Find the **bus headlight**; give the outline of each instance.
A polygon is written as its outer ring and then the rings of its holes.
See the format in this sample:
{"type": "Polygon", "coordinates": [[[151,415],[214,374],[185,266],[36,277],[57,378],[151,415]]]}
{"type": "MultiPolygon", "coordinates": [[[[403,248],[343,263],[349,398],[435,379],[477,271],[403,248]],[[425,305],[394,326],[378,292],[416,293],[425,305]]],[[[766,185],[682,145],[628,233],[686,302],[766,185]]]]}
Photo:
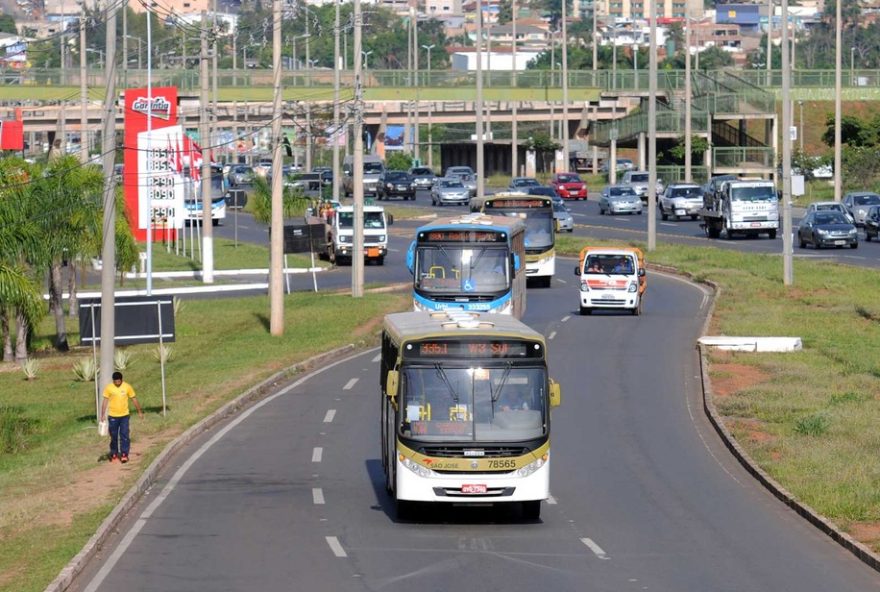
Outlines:
{"type": "Polygon", "coordinates": [[[517,477],[528,477],[543,466],[547,462],[548,458],[548,454],[546,454],[541,457],[537,459],[525,466],[517,470],[516,473],[517,477]]]}
{"type": "Polygon", "coordinates": [[[342,244],[350,242],[350,240],[349,242],[350,237],[346,235],[339,235],[338,238],[338,242],[342,244]]]}
{"type": "Polygon", "coordinates": [[[418,476],[424,478],[429,478],[434,476],[434,472],[431,470],[415,462],[401,454],[399,458],[403,465],[418,476]]]}

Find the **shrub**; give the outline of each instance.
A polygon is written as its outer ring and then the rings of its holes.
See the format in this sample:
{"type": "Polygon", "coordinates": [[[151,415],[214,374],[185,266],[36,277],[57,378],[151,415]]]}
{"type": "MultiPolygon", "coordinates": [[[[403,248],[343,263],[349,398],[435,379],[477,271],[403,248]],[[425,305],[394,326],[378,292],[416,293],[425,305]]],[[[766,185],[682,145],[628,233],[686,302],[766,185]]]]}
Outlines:
{"type": "Polygon", "coordinates": [[[166,363],[170,361],[173,357],[174,350],[171,346],[163,345],[157,345],[153,352],[153,355],[157,362],[166,363]]]}
{"type": "Polygon", "coordinates": [[[77,380],[83,382],[90,382],[95,381],[99,372],[99,368],[91,357],[87,357],[81,359],[74,363],[73,367],[73,371],[77,380]]]}
{"type": "Polygon", "coordinates": [[[810,436],[821,436],[828,430],[830,423],[826,416],[818,414],[807,416],[798,420],[795,425],[795,432],[801,435],[810,436]]]}
{"type": "Polygon", "coordinates": [[[133,354],[127,350],[121,349],[116,349],[114,355],[114,368],[120,371],[125,370],[131,365],[133,358],[133,354]]]}
{"type": "Polygon", "coordinates": [[[37,360],[32,358],[28,358],[22,363],[21,367],[24,374],[25,374],[26,380],[30,381],[36,379],[39,368],[39,364],[37,360]]]}

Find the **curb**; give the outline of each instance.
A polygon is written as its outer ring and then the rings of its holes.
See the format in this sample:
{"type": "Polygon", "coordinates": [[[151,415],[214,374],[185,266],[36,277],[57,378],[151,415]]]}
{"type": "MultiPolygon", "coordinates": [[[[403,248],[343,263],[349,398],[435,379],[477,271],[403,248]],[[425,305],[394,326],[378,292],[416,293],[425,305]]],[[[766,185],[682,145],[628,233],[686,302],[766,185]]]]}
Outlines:
{"type": "Polygon", "coordinates": [[[294,375],[307,371],[320,364],[339,358],[358,349],[355,344],[349,344],[315,356],[276,373],[243,393],[194,425],[172,441],[168,443],[102,523],[77,555],[69,561],[52,582],[45,588],[45,592],[63,592],[83,570],[85,565],[93,558],[113,531],[117,528],[127,514],[153,484],[159,473],[179,450],[188,444],[196,437],[225,419],[267,396],[275,386],[294,375]]]}

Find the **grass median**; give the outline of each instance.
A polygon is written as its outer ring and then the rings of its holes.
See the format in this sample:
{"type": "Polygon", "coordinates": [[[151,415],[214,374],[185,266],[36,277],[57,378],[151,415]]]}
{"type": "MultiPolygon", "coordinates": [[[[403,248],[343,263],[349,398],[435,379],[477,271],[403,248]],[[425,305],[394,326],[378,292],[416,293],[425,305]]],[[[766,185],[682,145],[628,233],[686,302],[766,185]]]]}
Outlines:
{"type": "MultiPolygon", "coordinates": [[[[784,287],[782,260],[779,255],[757,255],[713,247],[708,243],[699,247],[663,245],[646,255],[648,262],[672,266],[702,280],[711,280],[721,287],[710,332],[719,335],[798,336],[803,339],[803,352],[762,354],[718,352],[710,353],[710,370],[717,406],[727,426],[756,462],[795,496],[880,553],[880,381],[880,301],[877,297],[880,271],[800,258],[794,260],[794,286],[784,287]]],[[[561,236],[558,241],[559,254],[577,255],[582,245],[613,243],[561,236]]],[[[645,244],[626,243],[643,248],[645,244]]]]}
{"type": "MultiPolygon", "coordinates": [[[[285,298],[285,335],[276,338],[268,335],[269,302],[265,296],[233,299],[185,301],[176,318],[177,341],[166,367],[168,416],[162,417],[159,365],[154,356],[155,344],[125,347],[134,356],[124,376],[134,387],[147,416],[132,419],[132,461],[124,466],[98,461],[107,448],[107,439],[96,436],[94,382],[76,382],[72,368],[75,361],[92,356],[90,348],[77,348],[69,354],[40,356],[36,380],[26,381],[18,367],[5,367],[0,377],[0,477],[0,591],[41,591],[80,549],[114,505],[161,450],[174,437],[251,386],[269,376],[311,356],[347,343],[374,344],[382,315],[412,307],[409,293],[368,294],[354,305],[349,295],[296,293],[285,298]]],[[[53,326],[48,318],[38,332],[48,334],[53,326]]]]}

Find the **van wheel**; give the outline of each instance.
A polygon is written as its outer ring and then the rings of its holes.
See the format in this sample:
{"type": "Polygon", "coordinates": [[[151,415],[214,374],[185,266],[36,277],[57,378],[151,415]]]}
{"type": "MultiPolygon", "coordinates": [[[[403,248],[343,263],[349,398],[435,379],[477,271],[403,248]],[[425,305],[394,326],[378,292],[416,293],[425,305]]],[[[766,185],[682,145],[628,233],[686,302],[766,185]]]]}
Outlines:
{"type": "Polygon", "coordinates": [[[385,257],[384,255],[379,257],[376,260],[377,265],[382,266],[384,266],[384,261],[385,257]]]}
{"type": "Polygon", "coordinates": [[[631,314],[634,316],[640,316],[642,312],[642,304],[640,300],[639,305],[632,309],[631,314]]]}
{"type": "Polygon", "coordinates": [[[579,313],[580,311],[580,315],[585,316],[591,315],[592,311],[592,308],[581,306],[580,305],[579,313]]]}

